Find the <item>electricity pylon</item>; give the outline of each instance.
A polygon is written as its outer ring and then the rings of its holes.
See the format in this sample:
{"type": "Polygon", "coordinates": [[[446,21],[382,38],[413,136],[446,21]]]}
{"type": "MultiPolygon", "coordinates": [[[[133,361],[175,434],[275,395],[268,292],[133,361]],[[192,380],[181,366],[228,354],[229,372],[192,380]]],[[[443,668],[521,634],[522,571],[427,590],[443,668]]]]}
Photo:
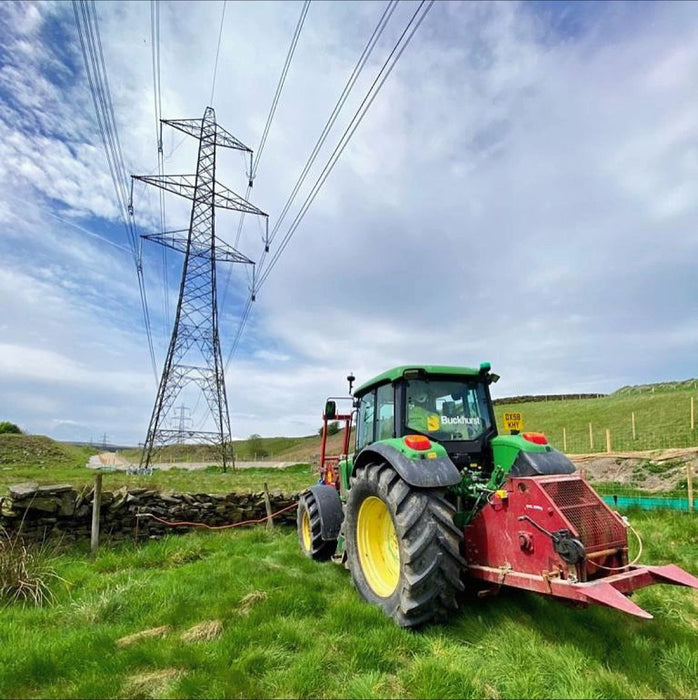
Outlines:
{"type": "Polygon", "coordinates": [[[217,147],[224,147],[247,152],[252,163],[252,151],[216,123],[214,108],[207,107],[202,120],[160,120],[165,123],[198,139],[199,145],[196,175],[131,176],[136,179],[192,200],[192,205],[189,229],[142,236],[147,239],[185,253],[178,303],[173,330],[143,451],[139,469],[149,471],[155,451],[182,438],[182,431],[165,428],[170,411],[185,386],[195,383],[205,397],[216,427],[215,431],[187,430],[186,435],[194,441],[219,445],[223,471],[230,465],[235,468],[223,366],[219,340],[216,277],[216,261],[254,265],[254,262],[217,237],[215,231],[215,211],[217,207],[263,216],[268,219],[266,214],[215,180],[217,147]]]}

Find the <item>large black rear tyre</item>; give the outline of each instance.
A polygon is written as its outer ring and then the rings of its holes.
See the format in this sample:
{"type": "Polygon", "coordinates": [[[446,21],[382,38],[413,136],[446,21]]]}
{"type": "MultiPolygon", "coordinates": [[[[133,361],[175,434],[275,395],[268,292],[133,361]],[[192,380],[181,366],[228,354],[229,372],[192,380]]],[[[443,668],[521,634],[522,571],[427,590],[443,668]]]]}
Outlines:
{"type": "Polygon", "coordinates": [[[330,559],[336,550],[338,540],[324,540],[321,535],[322,529],[322,523],[318,506],[315,496],[311,491],[307,491],[300,496],[297,512],[297,528],[300,547],[305,555],[317,561],[324,561],[330,559]]]}
{"type": "Polygon", "coordinates": [[[458,551],[462,533],[453,523],[454,507],[444,497],[444,489],[417,488],[409,486],[387,462],[357,468],[347,497],[345,526],[347,561],[355,587],[366,600],[378,606],[400,626],[411,627],[445,619],[457,606],[456,594],[463,589],[461,574],[465,563],[458,551]]]}

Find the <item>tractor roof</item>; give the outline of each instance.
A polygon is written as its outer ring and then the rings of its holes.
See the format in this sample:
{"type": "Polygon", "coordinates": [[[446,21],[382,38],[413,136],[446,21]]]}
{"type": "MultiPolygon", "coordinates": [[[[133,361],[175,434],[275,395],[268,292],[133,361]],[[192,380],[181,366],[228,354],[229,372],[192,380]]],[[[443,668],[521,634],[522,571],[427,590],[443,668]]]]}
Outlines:
{"type": "Polygon", "coordinates": [[[388,370],[367,381],[357,388],[353,394],[360,395],[374,386],[390,381],[395,381],[402,378],[407,370],[420,370],[428,375],[436,375],[459,376],[476,377],[487,373],[490,368],[490,363],[481,363],[479,368],[456,366],[426,365],[403,365],[388,370]]]}

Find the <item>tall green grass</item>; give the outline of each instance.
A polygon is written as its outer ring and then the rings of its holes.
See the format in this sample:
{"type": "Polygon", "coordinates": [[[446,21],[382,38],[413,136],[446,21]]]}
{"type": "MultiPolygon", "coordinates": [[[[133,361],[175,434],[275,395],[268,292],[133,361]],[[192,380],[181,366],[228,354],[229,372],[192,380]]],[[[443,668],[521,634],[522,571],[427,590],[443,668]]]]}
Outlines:
{"type": "MultiPolygon", "coordinates": [[[[199,532],[136,546],[127,544],[103,549],[92,564],[86,549],[65,553],[54,562],[58,574],[71,583],[54,586],[55,605],[37,610],[16,605],[5,608],[0,629],[0,697],[83,698],[87,697],[236,698],[250,697],[565,698],[693,698],[698,687],[697,593],[676,587],[657,586],[636,592],[634,599],[657,617],[647,622],[598,606],[583,611],[541,596],[511,590],[483,600],[468,594],[448,625],[412,632],[397,628],[379,610],[361,601],[344,569],[332,563],[319,564],[301,556],[294,531],[257,528],[216,533],[199,532]],[[223,632],[208,641],[185,641],[185,633],[199,623],[219,621],[223,632]],[[120,646],[118,640],[138,632],[165,626],[165,634],[120,646]]],[[[661,563],[673,561],[695,572],[698,565],[698,521],[695,517],[637,513],[630,518],[645,540],[645,562],[661,563]]]]}

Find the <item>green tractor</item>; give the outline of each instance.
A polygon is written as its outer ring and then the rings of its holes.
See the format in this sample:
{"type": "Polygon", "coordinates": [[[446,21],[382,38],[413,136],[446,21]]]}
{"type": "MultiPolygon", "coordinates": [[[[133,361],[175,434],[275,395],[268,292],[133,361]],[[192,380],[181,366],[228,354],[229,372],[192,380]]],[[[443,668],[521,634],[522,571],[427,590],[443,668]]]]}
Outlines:
{"type": "Polygon", "coordinates": [[[458,598],[468,582],[477,582],[481,593],[496,592],[505,585],[585,603],[599,603],[645,618],[652,616],[627,598],[633,590],[654,583],[670,583],[698,588],[698,579],[675,566],[640,566],[628,561],[627,522],[605,504],[565,455],[552,447],[542,433],[498,434],[489,388],[498,378],[487,362],[478,368],[443,366],[401,366],[384,372],[352,392],[354,377],[349,375],[349,397],[329,397],[324,410],[319,482],[300,495],[297,520],[300,549],[314,560],[333,560],[349,568],[354,585],[365,600],[378,606],[400,626],[411,627],[446,619],[458,606],[458,598]],[[328,422],[344,421],[343,446],[340,455],[327,455],[328,422]],[[355,423],[355,450],[349,454],[350,430],[355,423]]]}

